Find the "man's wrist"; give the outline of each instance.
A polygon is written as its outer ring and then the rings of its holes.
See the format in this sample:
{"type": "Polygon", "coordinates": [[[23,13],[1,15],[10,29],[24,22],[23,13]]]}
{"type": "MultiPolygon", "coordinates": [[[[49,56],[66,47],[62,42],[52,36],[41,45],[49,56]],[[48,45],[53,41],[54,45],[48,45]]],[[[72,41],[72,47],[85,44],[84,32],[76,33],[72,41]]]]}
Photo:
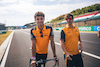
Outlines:
{"type": "Polygon", "coordinates": [[[57,57],[55,54],[54,57],[57,57]]]}
{"type": "Polygon", "coordinates": [[[69,54],[67,53],[69,52],[65,51],[65,55],[69,54]]]}
{"type": "Polygon", "coordinates": [[[36,59],[35,55],[34,57],[33,55],[32,60],[35,61],[36,59]]]}

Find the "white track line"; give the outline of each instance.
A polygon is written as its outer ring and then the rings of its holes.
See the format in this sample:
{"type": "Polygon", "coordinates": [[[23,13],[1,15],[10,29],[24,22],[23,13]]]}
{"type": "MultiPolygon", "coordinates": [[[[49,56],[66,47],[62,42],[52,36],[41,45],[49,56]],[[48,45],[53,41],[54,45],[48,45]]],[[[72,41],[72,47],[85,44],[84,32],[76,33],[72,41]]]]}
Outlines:
{"type": "Polygon", "coordinates": [[[82,53],[95,58],[100,60],[100,56],[97,56],[93,54],[83,51],[82,53]]]}
{"type": "MultiPolygon", "coordinates": [[[[100,56],[97,56],[93,54],[83,51],[82,53],[95,58],[100,60],[100,56]]],[[[55,43],[55,44],[60,45],[60,43],[56,42],[55,43]]],[[[24,32],[25,33],[30,35],[30,33],[24,32]]]]}
{"type": "MultiPolygon", "coordinates": [[[[95,58],[98,59],[100,59],[100,56],[97,56],[93,54],[83,51],[82,53],[95,58]]],[[[60,43],[55,42],[55,44],[60,45],[60,43]]]]}

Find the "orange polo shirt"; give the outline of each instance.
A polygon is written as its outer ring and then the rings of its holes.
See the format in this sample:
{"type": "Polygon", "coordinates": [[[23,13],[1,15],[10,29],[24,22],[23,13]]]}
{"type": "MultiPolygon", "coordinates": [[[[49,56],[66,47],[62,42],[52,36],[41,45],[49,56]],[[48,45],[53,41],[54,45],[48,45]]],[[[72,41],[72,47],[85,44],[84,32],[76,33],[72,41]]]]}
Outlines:
{"type": "Polygon", "coordinates": [[[74,55],[78,54],[79,52],[78,47],[79,35],[79,31],[78,27],[73,26],[73,30],[70,26],[67,25],[66,27],[62,29],[61,34],[61,39],[64,39],[64,43],[66,51],[71,54],[74,55]]]}
{"type": "Polygon", "coordinates": [[[35,28],[31,29],[31,39],[35,38],[36,40],[36,53],[41,54],[46,54],[48,51],[49,37],[54,35],[53,32],[52,27],[48,26],[43,25],[45,26],[44,27],[42,31],[36,26],[35,28]]]}

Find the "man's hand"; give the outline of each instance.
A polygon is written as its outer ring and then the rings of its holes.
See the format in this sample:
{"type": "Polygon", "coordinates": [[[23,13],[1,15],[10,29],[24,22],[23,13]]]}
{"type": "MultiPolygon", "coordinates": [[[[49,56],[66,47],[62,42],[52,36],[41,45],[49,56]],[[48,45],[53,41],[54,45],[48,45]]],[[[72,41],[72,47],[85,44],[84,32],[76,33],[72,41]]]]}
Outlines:
{"type": "Polygon", "coordinates": [[[32,61],[31,64],[32,67],[36,67],[36,63],[35,65],[36,61],[32,61]]]}
{"type": "Polygon", "coordinates": [[[79,50],[82,54],[82,52],[83,50],[81,46],[80,45],[79,50]]]}
{"type": "Polygon", "coordinates": [[[99,39],[100,37],[100,33],[99,32],[97,36],[98,36],[99,39]]]}
{"type": "Polygon", "coordinates": [[[78,44],[81,45],[79,47],[79,51],[82,53],[83,50],[80,40],[78,44]]]}
{"type": "Polygon", "coordinates": [[[67,52],[66,54],[65,52],[65,56],[68,60],[72,60],[73,59],[69,56],[73,56],[73,55],[67,52]]]}

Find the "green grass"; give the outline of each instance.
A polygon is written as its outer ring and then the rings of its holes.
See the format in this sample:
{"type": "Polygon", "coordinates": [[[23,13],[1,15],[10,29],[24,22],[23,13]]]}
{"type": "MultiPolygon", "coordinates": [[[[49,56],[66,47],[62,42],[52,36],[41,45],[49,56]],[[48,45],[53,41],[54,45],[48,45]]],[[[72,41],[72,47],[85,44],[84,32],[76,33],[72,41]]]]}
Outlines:
{"type": "Polygon", "coordinates": [[[10,34],[12,31],[6,31],[8,32],[4,34],[0,34],[0,47],[1,45],[10,34]]]}

